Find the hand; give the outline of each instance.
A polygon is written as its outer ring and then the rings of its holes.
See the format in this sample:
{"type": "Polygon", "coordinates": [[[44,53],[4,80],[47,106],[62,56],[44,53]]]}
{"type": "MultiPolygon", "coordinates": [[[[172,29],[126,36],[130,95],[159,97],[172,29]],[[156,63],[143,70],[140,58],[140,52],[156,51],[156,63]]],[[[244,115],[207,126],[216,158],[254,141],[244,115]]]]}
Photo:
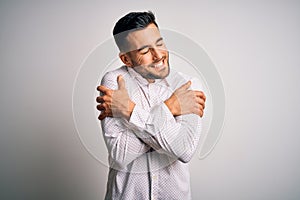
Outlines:
{"type": "Polygon", "coordinates": [[[103,93],[103,95],[97,97],[96,102],[100,103],[97,107],[97,109],[102,112],[101,113],[97,119],[102,120],[106,117],[120,117],[129,120],[135,104],[129,97],[128,93],[125,86],[125,82],[122,76],[120,74],[117,79],[118,83],[118,90],[112,90],[106,87],[101,85],[102,86],[97,87],[97,90],[103,93]]]}
{"type": "Polygon", "coordinates": [[[170,98],[165,101],[166,105],[174,116],[177,116],[185,114],[196,114],[202,117],[204,112],[205,104],[206,97],[203,92],[199,91],[192,90],[188,90],[188,89],[191,85],[191,81],[188,81],[188,82],[184,84],[173,93],[170,98]]]}

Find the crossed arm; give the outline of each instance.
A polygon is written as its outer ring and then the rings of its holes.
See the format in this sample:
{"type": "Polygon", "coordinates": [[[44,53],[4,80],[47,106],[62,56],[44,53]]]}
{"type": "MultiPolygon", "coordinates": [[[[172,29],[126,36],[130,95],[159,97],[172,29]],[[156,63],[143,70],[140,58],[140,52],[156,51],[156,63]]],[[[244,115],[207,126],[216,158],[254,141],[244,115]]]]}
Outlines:
{"type": "Polygon", "coordinates": [[[117,81],[118,85],[118,89],[113,90],[109,89],[103,85],[98,87],[98,90],[102,92],[102,96],[97,97],[97,102],[100,103],[96,108],[102,112],[99,117],[102,121],[102,126],[107,146],[111,156],[118,166],[124,167],[133,160],[144,154],[151,148],[155,149],[157,152],[167,154],[168,156],[177,158],[183,162],[188,162],[191,158],[197,146],[201,130],[201,119],[205,105],[205,95],[199,91],[188,90],[191,84],[190,81],[174,91],[170,98],[160,105],[154,106],[149,112],[142,109],[139,105],[135,105],[130,99],[127,92],[123,78],[119,76],[117,81]]]}
{"type": "MultiPolygon", "coordinates": [[[[106,117],[120,117],[129,120],[132,112],[136,104],[130,99],[125,86],[125,82],[120,74],[117,79],[118,85],[118,90],[113,90],[108,88],[103,85],[98,86],[97,90],[103,93],[105,95],[98,96],[96,100],[99,104],[97,108],[101,113],[98,118],[102,120],[106,117]]],[[[171,97],[164,102],[173,115],[176,116],[193,113],[202,117],[204,112],[205,104],[206,97],[202,91],[192,90],[188,90],[191,85],[191,81],[184,84],[173,93],[171,97]]]]}

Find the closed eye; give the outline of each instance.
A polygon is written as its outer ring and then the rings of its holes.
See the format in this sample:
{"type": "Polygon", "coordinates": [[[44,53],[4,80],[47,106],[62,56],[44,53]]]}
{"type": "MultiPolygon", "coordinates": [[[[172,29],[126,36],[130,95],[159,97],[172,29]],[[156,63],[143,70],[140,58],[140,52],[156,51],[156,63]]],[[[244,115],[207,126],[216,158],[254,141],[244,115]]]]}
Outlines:
{"type": "Polygon", "coordinates": [[[145,47],[147,48],[144,48],[138,51],[142,54],[147,54],[149,52],[150,48],[149,47],[145,47]]]}
{"type": "Polygon", "coordinates": [[[163,38],[162,37],[160,38],[156,41],[156,46],[163,46],[164,44],[163,38]]]}

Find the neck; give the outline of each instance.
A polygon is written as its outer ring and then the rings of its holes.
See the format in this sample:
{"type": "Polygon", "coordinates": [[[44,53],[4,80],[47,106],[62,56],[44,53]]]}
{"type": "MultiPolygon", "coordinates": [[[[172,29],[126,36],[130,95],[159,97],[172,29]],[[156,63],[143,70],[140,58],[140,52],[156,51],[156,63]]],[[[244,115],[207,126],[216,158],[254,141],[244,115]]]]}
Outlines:
{"type": "Polygon", "coordinates": [[[145,79],[150,83],[154,83],[156,81],[153,79],[145,79]]]}

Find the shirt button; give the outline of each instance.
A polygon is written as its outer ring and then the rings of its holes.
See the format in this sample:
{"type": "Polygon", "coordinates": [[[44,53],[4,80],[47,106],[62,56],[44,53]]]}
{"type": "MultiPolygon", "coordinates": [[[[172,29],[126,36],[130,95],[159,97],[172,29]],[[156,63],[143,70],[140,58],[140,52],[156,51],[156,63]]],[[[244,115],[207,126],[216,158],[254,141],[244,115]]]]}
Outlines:
{"type": "Polygon", "coordinates": [[[157,178],[157,176],[155,175],[151,178],[154,180],[158,179],[157,178]]]}

